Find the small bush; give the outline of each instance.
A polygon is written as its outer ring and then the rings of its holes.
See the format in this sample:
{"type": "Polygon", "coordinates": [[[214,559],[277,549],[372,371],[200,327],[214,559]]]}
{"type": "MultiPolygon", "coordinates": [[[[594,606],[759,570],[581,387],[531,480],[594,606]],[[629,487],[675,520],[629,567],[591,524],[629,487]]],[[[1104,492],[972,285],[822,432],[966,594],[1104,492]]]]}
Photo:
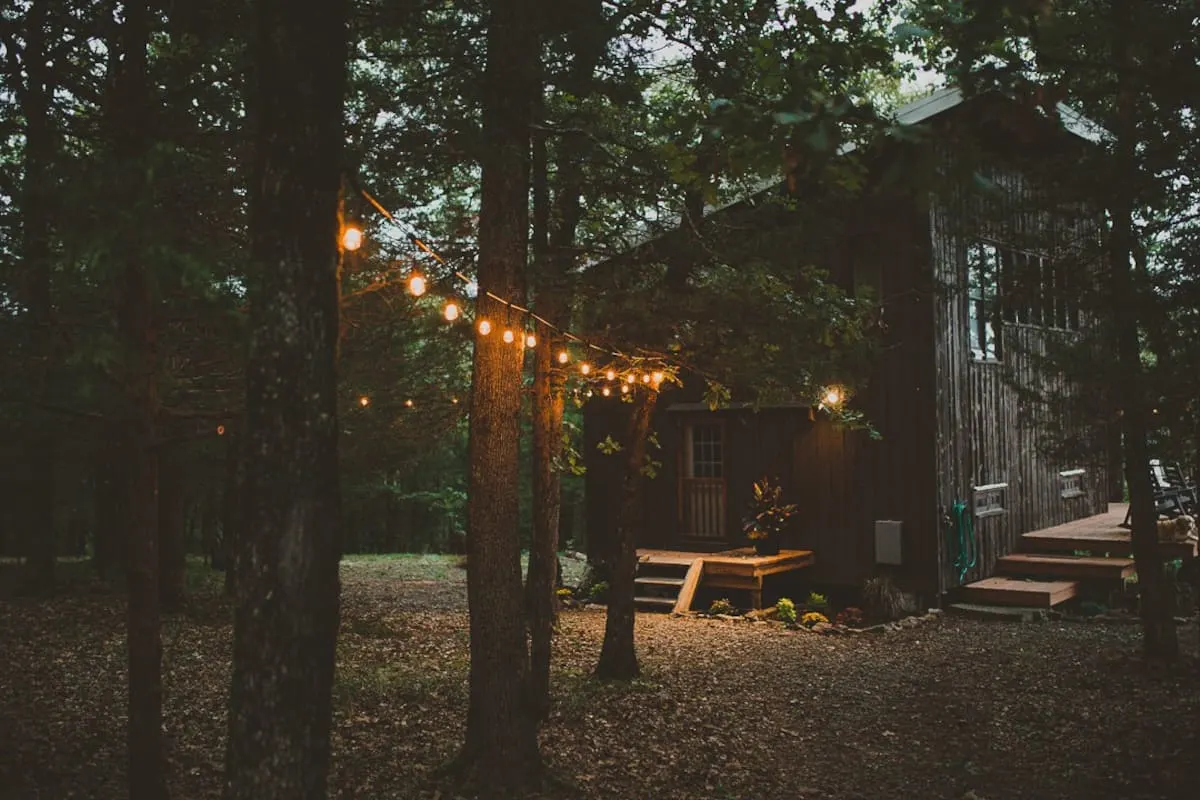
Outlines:
{"type": "Polygon", "coordinates": [[[793,601],[788,598],[780,598],[776,604],[775,608],[778,619],[787,624],[794,624],[797,620],[797,610],[793,601]]]}
{"type": "Polygon", "coordinates": [[[804,614],[800,620],[800,624],[807,628],[811,628],[820,623],[829,624],[828,618],[820,612],[811,611],[804,614]]]}
{"type": "Polygon", "coordinates": [[[574,593],[572,589],[568,587],[559,587],[555,593],[559,600],[564,601],[568,601],[572,598],[574,593]]]}
{"type": "Polygon", "coordinates": [[[864,620],[864,616],[862,610],[857,607],[848,607],[838,612],[835,618],[835,624],[850,627],[857,627],[861,626],[864,620]]]}
{"type": "Polygon", "coordinates": [[[808,610],[823,613],[829,610],[829,602],[827,596],[823,594],[815,592],[810,592],[805,602],[805,606],[808,610]]]}
{"type": "Polygon", "coordinates": [[[897,619],[904,614],[904,600],[903,595],[891,579],[885,576],[868,579],[864,584],[863,599],[865,609],[873,618],[886,621],[897,619]]]}
{"type": "Polygon", "coordinates": [[[588,595],[588,601],[599,603],[606,602],[609,592],[609,584],[605,581],[599,581],[591,585],[588,595]]]}
{"type": "Polygon", "coordinates": [[[738,613],[736,609],[727,598],[712,601],[707,613],[710,615],[735,615],[738,613]]]}

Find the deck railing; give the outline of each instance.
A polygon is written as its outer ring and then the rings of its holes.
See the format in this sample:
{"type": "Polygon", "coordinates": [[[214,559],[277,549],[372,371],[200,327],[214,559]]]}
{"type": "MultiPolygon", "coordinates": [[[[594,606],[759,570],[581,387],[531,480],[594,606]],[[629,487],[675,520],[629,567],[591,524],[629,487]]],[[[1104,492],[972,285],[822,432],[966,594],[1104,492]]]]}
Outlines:
{"type": "Polygon", "coordinates": [[[681,490],[683,534],[690,537],[720,539],[726,536],[726,509],[725,483],[723,478],[683,478],[681,490]]]}

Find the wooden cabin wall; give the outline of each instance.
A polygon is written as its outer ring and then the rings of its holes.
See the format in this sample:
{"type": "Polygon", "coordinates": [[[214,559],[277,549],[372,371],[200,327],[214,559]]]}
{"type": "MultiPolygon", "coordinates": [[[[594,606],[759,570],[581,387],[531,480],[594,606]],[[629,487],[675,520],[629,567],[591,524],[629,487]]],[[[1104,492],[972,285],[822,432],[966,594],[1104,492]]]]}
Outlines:
{"type": "MultiPolygon", "coordinates": [[[[1003,322],[999,326],[1000,355],[997,361],[977,361],[970,352],[967,283],[967,244],[981,237],[1023,250],[1048,248],[1055,226],[1073,236],[1086,235],[1087,221],[1051,219],[1035,182],[1016,168],[995,163],[988,165],[989,177],[1000,189],[985,195],[968,189],[943,193],[931,202],[929,218],[933,266],[938,289],[934,304],[937,386],[937,469],[940,505],[945,514],[955,502],[964,502],[973,510],[973,486],[1006,482],[1003,514],[973,520],[978,544],[978,562],[963,575],[953,564],[956,552],[946,552],[943,559],[942,590],[994,574],[997,559],[1019,549],[1021,534],[1105,511],[1106,507],[1103,441],[1096,435],[1097,453],[1082,463],[1060,463],[1049,454],[1041,428],[1048,424],[1071,425],[1069,419],[1054,419],[1055,411],[1039,404],[1022,403],[1020,387],[1047,396],[1073,391],[1061,375],[1048,375],[1038,367],[1050,337],[1075,335],[1031,325],[1003,322]],[[1062,498],[1060,470],[1086,468],[1083,497],[1062,498]]],[[[1092,432],[1080,429],[1079,435],[1090,438],[1092,432]]]]}

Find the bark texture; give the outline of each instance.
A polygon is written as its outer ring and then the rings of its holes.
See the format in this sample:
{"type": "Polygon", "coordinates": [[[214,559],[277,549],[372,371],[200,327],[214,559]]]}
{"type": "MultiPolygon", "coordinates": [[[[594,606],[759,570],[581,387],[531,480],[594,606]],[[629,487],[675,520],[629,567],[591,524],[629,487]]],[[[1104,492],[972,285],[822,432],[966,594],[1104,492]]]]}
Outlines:
{"type": "Polygon", "coordinates": [[[1126,476],[1132,509],[1132,543],[1139,581],[1140,613],[1143,625],[1145,656],[1169,661],[1178,657],[1178,640],[1171,608],[1172,600],[1169,582],[1165,579],[1162,556],[1158,548],[1157,517],[1149,469],[1150,454],[1147,439],[1150,406],[1146,397],[1139,330],[1139,287],[1135,281],[1131,258],[1135,249],[1133,218],[1137,180],[1134,69],[1132,46],[1135,22],[1130,0],[1114,0],[1112,7],[1113,56],[1119,80],[1114,131],[1115,141],[1113,190],[1109,209],[1112,222],[1109,244],[1110,287],[1121,380],[1118,389],[1121,404],[1126,476]]]}
{"type": "Polygon", "coordinates": [[[488,335],[476,334],[470,419],[470,460],[467,549],[470,620],[470,696],[465,743],[457,765],[469,782],[496,794],[539,781],[541,769],[534,716],[528,701],[527,677],[529,665],[523,610],[518,527],[519,418],[521,401],[522,346],[504,342],[499,332],[522,322],[485,293],[516,301],[527,257],[530,177],[530,124],[537,87],[538,37],[534,28],[538,3],[534,0],[494,0],[490,4],[484,95],[481,209],[479,226],[478,317],[492,321],[495,331],[488,335]]]}
{"type": "Polygon", "coordinates": [[[621,496],[621,505],[615,539],[616,560],[612,572],[603,644],[596,670],[597,677],[603,680],[631,680],[640,674],[634,643],[634,581],[636,570],[636,533],[641,523],[644,479],[643,473],[651,418],[657,399],[657,392],[640,391],[633,402],[627,437],[625,473],[621,496]]]}
{"type": "Polygon", "coordinates": [[[251,184],[251,342],[247,368],[243,522],[238,543],[233,668],[226,763],[225,797],[245,800],[325,798],[330,752],[331,700],[339,609],[338,561],[340,556],[335,363],[338,328],[338,203],[342,149],[342,111],[345,87],[347,6],[340,0],[297,4],[274,0],[256,3],[253,110],[256,149],[251,184]]]}
{"type": "Polygon", "coordinates": [[[161,451],[159,455],[158,523],[159,587],[160,604],[163,610],[176,611],[182,607],[186,592],[186,526],[186,500],[184,467],[179,452],[161,451]]]}

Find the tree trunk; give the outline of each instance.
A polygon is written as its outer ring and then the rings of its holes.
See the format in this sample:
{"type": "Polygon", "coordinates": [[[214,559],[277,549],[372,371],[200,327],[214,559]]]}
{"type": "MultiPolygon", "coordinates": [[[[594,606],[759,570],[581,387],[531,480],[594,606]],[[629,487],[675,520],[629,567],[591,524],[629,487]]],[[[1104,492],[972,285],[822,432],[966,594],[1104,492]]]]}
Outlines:
{"type": "Polygon", "coordinates": [[[158,534],[159,550],[159,595],[162,608],[167,611],[177,611],[182,607],[186,592],[186,550],[185,546],[186,498],[183,464],[180,453],[167,451],[159,454],[158,534]]]}
{"type": "Polygon", "coordinates": [[[634,400],[626,442],[625,471],[616,536],[616,557],[611,578],[604,639],[595,675],[602,680],[632,680],[640,674],[634,643],[636,551],[636,533],[642,521],[643,491],[644,481],[642,471],[644,466],[651,418],[657,399],[657,391],[640,391],[634,400]]]}
{"type": "MultiPolygon", "coordinates": [[[[135,227],[124,232],[128,252],[121,278],[117,322],[125,357],[124,469],[127,521],[125,540],[128,618],[129,696],[128,735],[130,798],[167,798],[166,765],[162,728],[161,644],[157,539],[157,424],[158,404],[153,279],[145,259],[146,251],[141,233],[135,227]]],[[[114,78],[110,136],[116,162],[121,166],[123,178],[115,192],[117,202],[131,210],[144,204],[147,191],[145,158],[150,147],[146,129],[151,107],[147,69],[147,50],[152,18],[146,2],[125,3],[120,35],[121,58],[114,78]]]]}
{"type": "MultiPolygon", "coordinates": [[[[20,92],[20,110],[25,119],[21,215],[23,268],[25,289],[22,299],[29,312],[32,364],[25,376],[35,405],[40,406],[52,402],[54,373],[58,356],[52,324],[52,262],[51,239],[53,189],[49,171],[55,156],[54,132],[49,113],[54,89],[45,51],[46,3],[33,3],[26,14],[24,63],[28,80],[20,92]]],[[[54,586],[56,553],[55,503],[56,421],[41,419],[43,412],[35,407],[23,459],[21,503],[25,510],[22,521],[25,537],[29,588],[39,592],[54,586]]]]}
{"type": "Polygon", "coordinates": [[[338,333],[338,202],[342,157],[342,126],[346,68],[347,6],[343,0],[299,4],[262,0],[257,3],[254,113],[256,144],[251,200],[251,345],[247,364],[244,517],[238,544],[233,668],[226,761],[226,798],[324,798],[327,790],[335,651],[339,614],[340,504],[335,364],[338,333]]]}
{"type": "Polygon", "coordinates": [[[1135,244],[1133,222],[1137,175],[1134,110],[1133,61],[1130,49],[1134,20],[1129,0],[1113,0],[1113,54],[1119,82],[1116,111],[1113,195],[1110,205],[1112,225],[1109,251],[1111,295],[1120,377],[1118,395],[1122,403],[1126,477],[1132,509],[1132,542],[1139,582],[1140,610],[1143,626],[1145,655],[1149,658],[1169,660],[1178,657],[1178,643],[1161,553],[1158,548],[1157,517],[1149,468],[1150,455],[1147,440],[1149,417],[1139,331],[1139,298],[1144,290],[1134,279],[1131,258],[1135,244]]]}
{"type": "Polygon", "coordinates": [[[240,428],[235,431],[232,426],[227,426],[225,437],[226,441],[222,495],[221,520],[221,535],[218,548],[214,555],[214,562],[219,561],[219,568],[225,572],[224,593],[230,596],[234,594],[237,573],[236,560],[242,538],[243,503],[245,483],[245,457],[240,428]]]}
{"type": "Polygon", "coordinates": [[[126,499],[128,491],[125,487],[126,480],[120,455],[121,443],[105,432],[97,432],[94,456],[94,518],[93,566],[100,580],[105,581],[112,577],[112,570],[120,558],[127,528],[126,499]]]}
{"type": "Polygon", "coordinates": [[[522,346],[504,342],[499,332],[507,327],[519,330],[523,320],[488,294],[516,301],[527,257],[531,116],[537,88],[538,37],[533,27],[538,6],[534,0],[493,0],[490,5],[484,91],[482,177],[480,217],[477,316],[492,322],[496,329],[492,336],[476,333],[469,435],[468,594],[470,613],[470,699],[465,742],[457,764],[469,783],[484,783],[492,793],[511,791],[540,781],[541,765],[535,722],[528,700],[527,672],[529,664],[522,609],[518,500],[522,346]]]}

